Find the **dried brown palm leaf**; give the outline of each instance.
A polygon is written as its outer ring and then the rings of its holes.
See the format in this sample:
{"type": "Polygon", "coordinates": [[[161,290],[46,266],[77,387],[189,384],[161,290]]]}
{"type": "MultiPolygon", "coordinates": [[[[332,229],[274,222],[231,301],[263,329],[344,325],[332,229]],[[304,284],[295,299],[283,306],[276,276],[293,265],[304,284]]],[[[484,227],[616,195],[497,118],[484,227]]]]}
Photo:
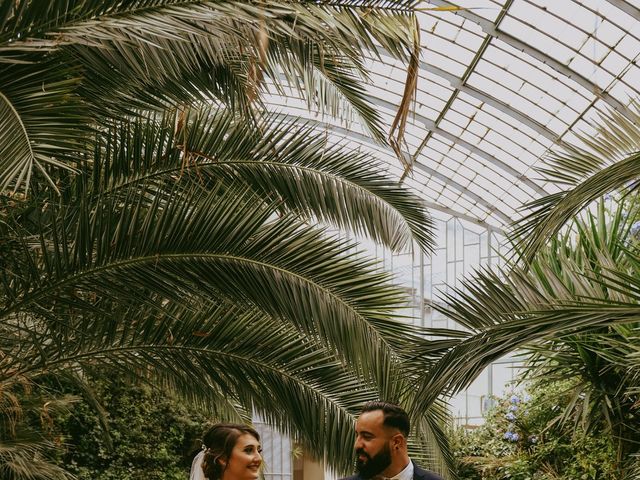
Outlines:
{"type": "Polygon", "coordinates": [[[413,34],[413,48],[410,59],[402,98],[400,104],[389,133],[389,141],[394,151],[404,167],[402,179],[411,171],[413,162],[409,159],[405,159],[401,146],[404,141],[407,120],[410,112],[411,103],[415,98],[415,94],[417,90],[417,84],[419,76],[420,46],[420,28],[417,18],[414,23],[413,34]]]}
{"type": "Polygon", "coordinates": [[[253,103],[259,97],[260,89],[264,76],[264,69],[267,62],[267,58],[269,43],[269,35],[264,15],[260,19],[260,27],[256,34],[257,57],[252,57],[250,61],[247,86],[247,96],[250,103],[253,103]]]}

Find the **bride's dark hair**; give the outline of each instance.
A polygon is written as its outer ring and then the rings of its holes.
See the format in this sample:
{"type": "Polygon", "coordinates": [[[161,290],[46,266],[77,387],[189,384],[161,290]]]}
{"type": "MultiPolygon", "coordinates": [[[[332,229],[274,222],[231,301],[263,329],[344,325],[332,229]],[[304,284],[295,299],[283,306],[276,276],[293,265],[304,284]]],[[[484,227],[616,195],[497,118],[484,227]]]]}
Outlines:
{"type": "Polygon", "coordinates": [[[202,466],[203,472],[205,476],[208,480],[220,480],[226,467],[220,460],[228,461],[231,456],[232,451],[239,437],[246,434],[252,435],[256,440],[260,441],[260,437],[257,431],[251,427],[242,424],[222,423],[214,425],[207,430],[203,437],[203,442],[205,450],[202,466]]]}

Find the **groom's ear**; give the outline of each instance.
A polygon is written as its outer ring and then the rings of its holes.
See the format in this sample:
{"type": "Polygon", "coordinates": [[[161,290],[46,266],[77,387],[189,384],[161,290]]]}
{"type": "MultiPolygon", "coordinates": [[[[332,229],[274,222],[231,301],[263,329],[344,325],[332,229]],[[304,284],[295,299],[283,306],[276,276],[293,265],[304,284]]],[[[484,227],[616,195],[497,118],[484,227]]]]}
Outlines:
{"type": "Polygon", "coordinates": [[[393,448],[397,450],[403,447],[403,444],[405,439],[403,435],[399,433],[395,435],[394,435],[392,439],[392,442],[393,448]]]}

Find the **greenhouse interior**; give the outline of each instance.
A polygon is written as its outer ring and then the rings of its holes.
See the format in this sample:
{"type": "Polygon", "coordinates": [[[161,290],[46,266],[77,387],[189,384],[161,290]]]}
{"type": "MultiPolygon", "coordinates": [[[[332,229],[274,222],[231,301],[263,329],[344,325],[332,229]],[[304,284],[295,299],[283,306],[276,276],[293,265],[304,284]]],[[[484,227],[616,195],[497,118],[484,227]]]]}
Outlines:
{"type": "Polygon", "coordinates": [[[0,478],[10,480],[336,480],[342,478],[400,480],[640,480],[640,0],[365,0],[0,0],[0,147],[2,300],[0,304],[0,478]],[[372,401],[401,407],[411,428],[379,423],[383,438],[365,439],[362,426],[372,401]],[[211,433],[223,423],[237,435],[218,451],[211,433]],[[240,470],[240,439],[254,442],[251,462],[240,470]]]}

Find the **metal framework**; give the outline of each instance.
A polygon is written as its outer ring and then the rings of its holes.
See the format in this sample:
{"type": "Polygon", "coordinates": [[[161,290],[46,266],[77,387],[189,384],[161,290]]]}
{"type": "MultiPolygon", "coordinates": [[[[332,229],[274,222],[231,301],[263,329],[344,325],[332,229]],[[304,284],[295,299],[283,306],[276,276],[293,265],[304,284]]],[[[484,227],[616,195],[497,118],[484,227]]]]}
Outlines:
{"type": "MultiPolygon", "coordinates": [[[[467,0],[456,4],[465,8],[457,11],[426,11],[419,14],[422,47],[420,73],[415,109],[407,125],[405,151],[415,168],[405,182],[421,193],[432,208],[498,230],[504,229],[522,214],[520,207],[527,202],[556,191],[557,187],[544,181],[536,170],[549,150],[580,143],[575,133],[590,133],[600,114],[612,108],[627,116],[630,104],[640,96],[640,69],[636,63],[640,54],[640,0],[467,0]]],[[[381,61],[372,59],[370,95],[385,119],[391,123],[402,94],[406,68],[384,54],[381,61]]],[[[340,125],[333,121],[319,121],[318,128],[352,142],[356,147],[371,151],[388,162],[390,171],[401,176],[402,168],[392,151],[372,142],[358,124],[340,125]]],[[[284,112],[312,118],[295,99],[274,98],[274,103],[284,112]]],[[[424,7],[455,6],[447,0],[424,1],[424,7]]]]}

